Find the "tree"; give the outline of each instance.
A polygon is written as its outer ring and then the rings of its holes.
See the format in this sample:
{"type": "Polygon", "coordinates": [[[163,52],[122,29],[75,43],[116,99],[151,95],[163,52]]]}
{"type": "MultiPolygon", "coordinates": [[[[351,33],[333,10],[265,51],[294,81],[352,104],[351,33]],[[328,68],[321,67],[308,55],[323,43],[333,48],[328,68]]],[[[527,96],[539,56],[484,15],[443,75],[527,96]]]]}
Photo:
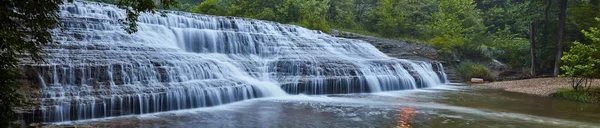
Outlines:
{"type": "MultiPolygon", "coordinates": [[[[561,77],[570,77],[572,81],[572,86],[574,90],[579,91],[586,90],[590,87],[592,83],[589,79],[594,78],[600,78],[600,31],[597,27],[592,27],[587,31],[583,30],[582,33],[593,43],[589,44],[583,44],[576,41],[569,51],[564,53],[565,55],[561,57],[562,64],[561,69],[566,72],[561,77]]],[[[596,19],[600,22],[600,17],[596,19]]]]}
{"type": "Polygon", "coordinates": [[[39,61],[43,60],[42,55],[42,48],[47,45],[54,44],[49,30],[55,28],[58,23],[58,17],[57,13],[59,9],[58,5],[62,3],[62,0],[48,0],[34,1],[15,0],[11,1],[2,1],[0,11],[0,35],[3,39],[0,42],[0,127],[9,127],[11,122],[16,119],[13,108],[25,105],[24,97],[17,92],[19,85],[15,82],[20,76],[20,72],[17,68],[20,61],[20,56],[27,55],[32,59],[39,61]]]}
{"type": "Polygon", "coordinates": [[[574,42],[574,44],[569,51],[564,54],[561,59],[564,64],[560,68],[566,72],[561,77],[570,77],[572,81],[572,88],[577,91],[587,90],[590,86],[592,82],[588,79],[595,78],[600,78],[600,73],[598,70],[600,67],[600,59],[598,49],[596,46],[591,46],[579,43],[580,42],[574,42]]]}
{"type": "Polygon", "coordinates": [[[320,30],[325,32],[329,32],[330,31],[330,27],[327,21],[326,22],[327,16],[327,12],[326,12],[329,8],[328,4],[329,0],[305,0],[304,2],[300,2],[302,3],[300,7],[299,24],[304,27],[308,27],[307,28],[320,30]]]}
{"type": "MultiPolygon", "coordinates": [[[[59,26],[59,18],[57,14],[59,10],[59,4],[63,4],[63,0],[5,0],[0,3],[0,36],[3,40],[0,40],[0,94],[0,127],[6,127],[10,126],[11,122],[17,119],[14,109],[27,104],[26,100],[21,94],[17,92],[20,86],[16,81],[22,76],[18,65],[23,57],[39,62],[43,62],[43,48],[49,45],[56,44],[53,40],[51,34],[51,30],[59,26]]],[[[157,1],[161,4],[155,4],[155,0],[118,0],[118,6],[127,10],[128,16],[123,23],[127,24],[126,31],[131,33],[136,31],[137,24],[135,22],[141,12],[156,12],[158,8],[168,8],[175,4],[175,0],[163,0],[157,1]]]]}
{"type": "Polygon", "coordinates": [[[284,23],[297,22],[299,18],[298,17],[300,14],[299,10],[302,0],[284,0],[283,3],[277,6],[276,5],[277,14],[280,15],[278,21],[284,23]]]}
{"type": "Polygon", "coordinates": [[[403,4],[405,4],[397,0],[384,0],[380,1],[376,9],[376,14],[378,18],[378,22],[376,25],[379,31],[379,33],[385,37],[393,37],[398,36],[402,33],[405,28],[404,21],[404,15],[402,11],[400,11],[398,5],[403,4]]]}
{"type": "Polygon", "coordinates": [[[220,5],[219,6],[218,0],[206,0],[199,5],[195,7],[191,10],[192,12],[197,13],[213,15],[226,15],[227,13],[227,9],[226,9],[220,5]]]}
{"type": "Polygon", "coordinates": [[[472,34],[479,25],[482,25],[480,19],[476,18],[479,12],[475,7],[476,6],[473,0],[438,0],[439,7],[439,11],[433,14],[433,18],[431,24],[430,23],[431,28],[430,29],[433,33],[434,37],[430,41],[431,45],[438,48],[440,52],[449,54],[453,50],[464,46],[465,42],[469,42],[468,41],[469,34],[472,34]]]}
{"type": "Polygon", "coordinates": [[[404,16],[404,21],[403,21],[405,32],[402,36],[406,36],[412,39],[424,39],[428,38],[428,33],[427,29],[428,29],[427,25],[429,24],[432,19],[431,14],[438,11],[436,0],[412,0],[408,1],[403,1],[403,4],[399,4],[400,7],[398,7],[404,16]]]}
{"type": "Polygon", "coordinates": [[[124,27],[125,31],[131,34],[137,31],[137,22],[139,15],[143,12],[147,12],[154,13],[158,11],[158,9],[168,9],[177,5],[177,1],[173,0],[155,0],[157,1],[151,0],[119,0],[116,5],[120,8],[126,10],[127,16],[126,20],[121,20],[122,23],[127,25],[127,27],[124,27]]]}
{"type": "Polygon", "coordinates": [[[345,28],[355,28],[356,30],[357,25],[355,22],[356,19],[356,15],[354,10],[354,6],[355,0],[331,0],[329,4],[330,8],[328,16],[329,16],[328,21],[331,21],[334,26],[339,26],[345,28]]]}
{"type": "Polygon", "coordinates": [[[535,29],[535,25],[534,23],[530,23],[530,55],[530,75],[534,77],[536,76],[535,66],[536,62],[535,51],[535,33],[536,33],[535,29]]]}
{"type": "Polygon", "coordinates": [[[560,67],[559,63],[561,58],[562,52],[562,43],[564,35],[564,32],[566,19],[567,1],[569,0],[560,0],[560,7],[559,20],[558,35],[557,49],[556,55],[556,59],[554,65],[554,76],[558,76],[560,73],[559,67],[560,67]]]}
{"type": "Polygon", "coordinates": [[[254,18],[262,20],[266,20],[275,21],[277,18],[278,17],[273,9],[269,8],[263,8],[263,10],[261,12],[254,16],[252,17],[254,18]]]}

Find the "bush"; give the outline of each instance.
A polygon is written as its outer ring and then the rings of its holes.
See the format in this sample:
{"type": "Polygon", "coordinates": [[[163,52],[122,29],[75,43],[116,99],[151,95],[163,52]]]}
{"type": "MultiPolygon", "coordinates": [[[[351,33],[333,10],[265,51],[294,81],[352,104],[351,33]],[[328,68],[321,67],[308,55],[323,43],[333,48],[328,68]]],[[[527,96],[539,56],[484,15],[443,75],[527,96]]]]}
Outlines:
{"type": "Polygon", "coordinates": [[[589,39],[594,42],[591,44],[583,44],[578,42],[574,42],[569,51],[565,52],[563,57],[562,55],[561,62],[564,64],[560,67],[565,73],[560,77],[569,77],[573,80],[572,85],[574,90],[578,91],[589,88],[591,84],[588,79],[600,78],[600,30],[596,28],[590,28],[590,31],[583,30],[582,33],[589,39]]]}
{"type": "Polygon", "coordinates": [[[493,75],[491,73],[488,68],[480,64],[470,63],[472,62],[467,62],[459,65],[457,69],[458,76],[463,80],[465,81],[469,81],[472,78],[482,78],[487,81],[494,81],[495,79],[493,75]]]}
{"type": "Polygon", "coordinates": [[[552,96],[556,98],[569,100],[581,102],[590,103],[600,103],[600,88],[593,88],[595,89],[591,89],[588,91],[579,91],[571,89],[561,89],[552,94],[552,96]]]}
{"type": "Polygon", "coordinates": [[[510,28],[508,28],[499,31],[492,35],[494,37],[489,47],[491,52],[495,58],[501,61],[506,63],[512,67],[525,67],[530,65],[530,43],[528,39],[519,37],[519,34],[513,34],[510,32],[510,28]]]}

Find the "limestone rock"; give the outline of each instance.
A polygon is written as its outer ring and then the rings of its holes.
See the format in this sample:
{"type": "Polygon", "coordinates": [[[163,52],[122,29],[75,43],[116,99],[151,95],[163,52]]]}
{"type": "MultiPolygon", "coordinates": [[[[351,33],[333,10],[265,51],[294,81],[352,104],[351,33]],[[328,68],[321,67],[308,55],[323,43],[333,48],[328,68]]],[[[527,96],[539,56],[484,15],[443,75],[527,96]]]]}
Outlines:
{"type": "Polygon", "coordinates": [[[484,79],[480,78],[471,78],[471,81],[469,82],[474,83],[484,83],[485,82],[484,79]]]}

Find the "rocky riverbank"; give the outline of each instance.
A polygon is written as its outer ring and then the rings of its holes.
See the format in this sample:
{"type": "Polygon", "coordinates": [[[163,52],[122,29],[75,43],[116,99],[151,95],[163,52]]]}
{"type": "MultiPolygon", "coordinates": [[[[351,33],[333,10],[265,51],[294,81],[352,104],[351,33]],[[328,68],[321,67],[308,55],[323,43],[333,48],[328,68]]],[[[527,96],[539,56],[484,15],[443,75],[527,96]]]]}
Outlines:
{"type": "MultiPolygon", "coordinates": [[[[533,79],[529,79],[509,81],[504,81],[482,84],[477,85],[483,85],[492,88],[505,90],[506,91],[523,93],[535,95],[545,96],[549,96],[553,93],[560,89],[570,89],[571,87],[570,79],[566,78],[537,78],[533,79]]],[[[595,87],[600,87],[600,78],[593,81],[595,87]]]]}

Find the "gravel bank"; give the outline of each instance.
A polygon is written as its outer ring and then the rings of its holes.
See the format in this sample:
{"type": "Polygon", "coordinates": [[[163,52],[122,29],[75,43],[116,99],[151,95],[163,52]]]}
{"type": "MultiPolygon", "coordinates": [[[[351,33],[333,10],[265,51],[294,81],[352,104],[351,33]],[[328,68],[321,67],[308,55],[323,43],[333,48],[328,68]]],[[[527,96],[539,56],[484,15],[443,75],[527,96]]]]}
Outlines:
{"type": "MultiPolygon", "coordinates": [[[[536,78],[534,79],[517,80],[511,81],[503,81],[484,84],[480,85],[485,85],[492,88],[501,89],[508,91],[515,92],[525,93],[530,94],[544,96],[549,96],[556,91],[562,88],[570,89],[571,87],[570,79],[566,78],[536,78]]],[[[600,79],[596,79],[594,82],[595,87],[600,87],[600,79]]]]}

